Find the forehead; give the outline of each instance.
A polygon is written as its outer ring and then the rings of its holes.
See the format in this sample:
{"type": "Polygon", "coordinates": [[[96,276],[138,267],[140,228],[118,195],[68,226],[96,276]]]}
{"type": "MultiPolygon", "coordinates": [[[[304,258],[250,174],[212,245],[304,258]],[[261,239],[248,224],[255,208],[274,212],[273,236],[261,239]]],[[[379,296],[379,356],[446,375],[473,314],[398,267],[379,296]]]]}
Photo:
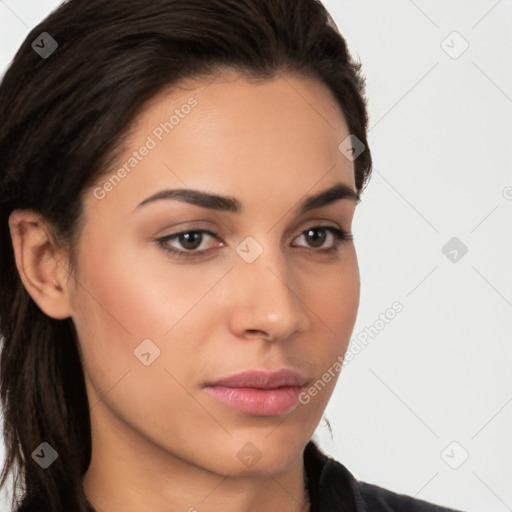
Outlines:
{"type": "Polygon", "coordinates": [[[275,196],[277,191],[284,199],[287,195],[302,196],[315,187],[323,189],[334,183],[342,182],[354,188],[354,164],[339,152],[338,145],[350,134],[340,107],[329,89],[316,79],[294,75],[277,75],[271,79],[259,80],[247,80],[233,72],[224,72],[207,78],[190,79],[153,98],[135,120],[124,145],[124,150],[106,175],[98,182],[100,186],[122,169],[122,180],[109,190],[107,199],[126,211],[160,188],[195,188],[237,197],[254,197],[256,201],[275,196]]]}
{"type": "Polygon", "coordinates": [[[222,140],[231,143],[232,151],[242,150],[242,145],[250,140],[256,141],[243,146],[246,154],[265,156],[265,148],[273,148],[280,143],[284,144],[283,150],[289,149],[298,150],[291,144],[298,142],[322,149],[327,145],[338,144],[349,134],[345,118],[331,91],[319,80],[309,77],[279,73],[270,79],[246,79],[233,71],[223,71],[216,75],[189,79],[158,95],[149,102],[133,124],[128,142],[136,147],[150,134],[164,145],[173,145],[174,154],[178,146],[187,150],[194,144],[215,146],[221,149],[218,143],[222,140]],[[265,147],[258,146],[257,142],[269,142],[265,147]]]}

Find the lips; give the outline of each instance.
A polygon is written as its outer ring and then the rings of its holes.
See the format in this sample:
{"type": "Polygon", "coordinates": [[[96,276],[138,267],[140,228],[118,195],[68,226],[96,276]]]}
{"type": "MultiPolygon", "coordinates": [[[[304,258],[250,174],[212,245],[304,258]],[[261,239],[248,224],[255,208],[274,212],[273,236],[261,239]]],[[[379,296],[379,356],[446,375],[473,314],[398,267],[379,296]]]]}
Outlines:
{"type": "Polygon", "coordinates": [[[257,370],[249,370],[210,382],[204,383],[204,389],[222,403],[242,412],[260,416],[274,416],[289,412],[297,406],[299,395],[307,383],[307,379],[297,372],[287,369],[272,372],[257,370]]]}
{"type": "Polygon", "coordinates": [[[259,370],[252,370],[246,371],[223,378],[213,382],[207,382],[205,386],[220,386],[236,388],[243,388],[248,387],[262,389],[274,389],[285,386],[296,386],[303,387],[308,380],[297,372],[286,369],[282,369],[277,371],[271,372],[259,370]]]}

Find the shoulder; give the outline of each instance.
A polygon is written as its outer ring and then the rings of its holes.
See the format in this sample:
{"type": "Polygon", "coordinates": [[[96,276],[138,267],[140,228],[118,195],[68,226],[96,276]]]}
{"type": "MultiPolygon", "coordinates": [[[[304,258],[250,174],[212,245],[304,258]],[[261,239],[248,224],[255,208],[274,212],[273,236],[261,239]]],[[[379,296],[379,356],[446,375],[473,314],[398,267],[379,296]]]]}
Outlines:
{"type": "Polygon", "coordinates": [[[331,512],[335,511],[368,512],[463,512],[421,500],[411,496],[397,493],[379,486],[356,479],[352,473],[340,462],[321,451],[314,442],[309,442],[304,453],[304,459],[312,512],[331,512]]]}
{"type": "Polygon", "coordinates": [[[459,512],[459,511],[421,500],[404,494],[400,494],[378,486],[364,482],[356,480],[356,484],[359,490],[364,509],[369,512],[459,512]]]}

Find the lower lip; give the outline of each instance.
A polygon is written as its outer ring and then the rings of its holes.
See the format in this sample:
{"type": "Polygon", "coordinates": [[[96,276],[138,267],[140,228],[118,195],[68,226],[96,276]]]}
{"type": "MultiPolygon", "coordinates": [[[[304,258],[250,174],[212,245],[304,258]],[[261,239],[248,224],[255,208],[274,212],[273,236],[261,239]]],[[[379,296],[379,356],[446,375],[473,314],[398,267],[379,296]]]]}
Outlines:
{"type": "Polygon", "coordinates": [[[291,386],[272,389],[240,388],[236,388],[220,386],[208,386],[205,389],[219,400],[224,403],[242,412],[255,415],[264,416],[270,416],[279,415],[291,411],[298,404],[299,398],[302,388],[298,386],[292,387],[291,386]]]}

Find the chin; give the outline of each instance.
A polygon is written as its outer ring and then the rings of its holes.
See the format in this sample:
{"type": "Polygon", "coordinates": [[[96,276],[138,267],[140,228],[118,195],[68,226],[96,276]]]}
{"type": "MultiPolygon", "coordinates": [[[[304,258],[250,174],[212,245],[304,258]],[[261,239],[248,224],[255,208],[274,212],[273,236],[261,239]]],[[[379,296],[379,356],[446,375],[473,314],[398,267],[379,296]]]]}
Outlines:
{"type": "Polygon", "coordinates": [[[210,464],[217,467],[216,472],[242,476],[257,475],[278,475],[288,470],[302,459],[304,448],[310,438],[306,435],[297,433],[293,435],[288,432],[286,436],[278,435],[279,426],[274,433],[269,430],[252,435],[246,432],[231,439],[219,450],[214,450],[211,454],[210,464]]]}

